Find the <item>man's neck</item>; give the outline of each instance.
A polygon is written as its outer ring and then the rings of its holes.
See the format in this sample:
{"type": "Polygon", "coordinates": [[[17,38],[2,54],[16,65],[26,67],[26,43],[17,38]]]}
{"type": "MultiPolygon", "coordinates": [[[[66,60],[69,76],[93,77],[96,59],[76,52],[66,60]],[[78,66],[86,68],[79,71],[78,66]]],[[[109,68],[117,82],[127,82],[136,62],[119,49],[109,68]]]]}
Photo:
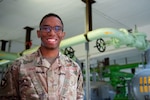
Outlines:
{"type": "Polygon", "coordinates": [[[59,53],[59,49],[52,49],[40,48],[41,53],[44,58],[56,58],[57,57],[59,53]]]}

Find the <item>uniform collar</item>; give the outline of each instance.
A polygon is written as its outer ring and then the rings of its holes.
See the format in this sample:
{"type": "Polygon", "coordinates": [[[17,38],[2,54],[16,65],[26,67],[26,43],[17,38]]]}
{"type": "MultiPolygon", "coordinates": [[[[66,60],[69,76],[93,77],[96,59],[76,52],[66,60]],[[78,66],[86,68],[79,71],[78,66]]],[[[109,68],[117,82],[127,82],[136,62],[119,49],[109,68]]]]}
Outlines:
{"type": "MultiPolygon", "coordinates": [[[[50,68],[51,64],[44,58],[43,57],[39,48],[36,53],[35,51],[37,58],[36,56],[35,65],[39,67],[42,66],[49,68],[50,68]]],[[[59,57],[62,55],[60,51],[59,54],[59,55],[56,59],[52,65],[52,66],[56,66],[56,68],[61,66],[61,64],[60,59],[63,57],[59,57]]]]}

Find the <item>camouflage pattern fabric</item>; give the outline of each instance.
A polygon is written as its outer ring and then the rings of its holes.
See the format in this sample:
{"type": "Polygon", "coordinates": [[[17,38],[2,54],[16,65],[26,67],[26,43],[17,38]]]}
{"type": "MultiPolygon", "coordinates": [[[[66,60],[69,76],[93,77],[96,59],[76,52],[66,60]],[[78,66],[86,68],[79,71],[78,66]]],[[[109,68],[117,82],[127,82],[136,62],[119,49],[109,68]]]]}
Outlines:
{"type": "Polygon", "coordinates": [[[53,64],[50,64],[46,59],[42,58],[40,51],[39,49],[38,51],[33,53],[34,54],[23,56],[25,57],[18,58],[8,69],[3,77],[3,78],[0,85],[0,100],[82,100],[84,99],[83,80],[82,72],[78,64],[66,56],[60,53],[59,52],[59,57],[55,60],[53,64]]]}

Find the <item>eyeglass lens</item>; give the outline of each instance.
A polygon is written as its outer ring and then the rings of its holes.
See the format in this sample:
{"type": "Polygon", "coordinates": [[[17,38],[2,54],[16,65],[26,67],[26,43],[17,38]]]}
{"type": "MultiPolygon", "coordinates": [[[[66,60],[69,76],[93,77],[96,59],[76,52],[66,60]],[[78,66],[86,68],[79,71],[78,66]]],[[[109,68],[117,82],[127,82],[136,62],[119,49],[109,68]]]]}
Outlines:
{"type": "Polygon", "coordinates": [[[62,29],[62,27],[60,26],[53,26],[55,27],[47,26],[41,26],[40,29],[41,31],[46,32],[51,32],[52,29],[55,33],[56,33],[60,32],[62,29]]]}

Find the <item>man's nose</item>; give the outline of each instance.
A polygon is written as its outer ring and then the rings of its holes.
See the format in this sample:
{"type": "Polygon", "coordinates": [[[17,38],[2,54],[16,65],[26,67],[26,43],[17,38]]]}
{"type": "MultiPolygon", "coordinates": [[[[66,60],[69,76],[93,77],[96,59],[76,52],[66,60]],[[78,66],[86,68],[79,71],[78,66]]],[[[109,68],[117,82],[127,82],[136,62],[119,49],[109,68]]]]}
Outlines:
{"type": "Polygon", "coordinates": [[[49,35],[55,35],[55,31],[52,29],[48,32],[46,33],[49,35]]]}

